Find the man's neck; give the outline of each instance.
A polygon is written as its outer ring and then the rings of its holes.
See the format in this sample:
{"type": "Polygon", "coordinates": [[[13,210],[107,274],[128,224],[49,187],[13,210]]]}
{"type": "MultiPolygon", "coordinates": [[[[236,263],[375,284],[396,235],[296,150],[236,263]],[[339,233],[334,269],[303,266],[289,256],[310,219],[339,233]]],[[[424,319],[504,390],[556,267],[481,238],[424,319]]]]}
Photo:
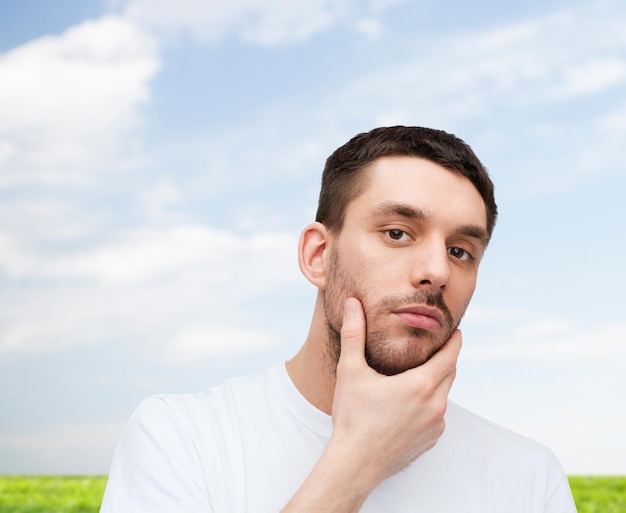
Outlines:
{"type": "Polygon", "coordinates": [[[330,415],[332,410],[332,405],[336,380],[336,364],[328,349],[328,336],[325,317],[323,309],[323,301],[318,297],[308,335],[303,345],[293,358],[286,363],[286,369],[292,381],[301,394],[314,406],[320,410],[330,415]]]}

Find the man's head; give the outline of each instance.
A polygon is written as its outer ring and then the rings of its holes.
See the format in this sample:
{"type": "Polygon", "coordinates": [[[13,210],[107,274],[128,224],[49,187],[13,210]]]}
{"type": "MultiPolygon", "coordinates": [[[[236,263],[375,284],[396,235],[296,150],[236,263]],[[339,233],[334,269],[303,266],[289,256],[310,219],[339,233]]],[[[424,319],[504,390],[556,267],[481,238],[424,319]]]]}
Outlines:
{"type": "Polygon", "coordinates": [[[323,174],[316,219],[334,233],[342,229],[346,208],[350,201],[360,194],[367,185],[367,174],[363,172],[369,165],[380,157],[396,155],[418,157],[432,162],[466,177],[476,188],[483,199],[487,212],[487,229],[490,235],[495,225],[497,216],[497,208],[494,197],[494,186],[485,168],[469,146],[460,139],[443,131],[420,127],[393,126],[377,128],[368,132],[359,134],[338,149],[327,159],[323,174]]]}
{"type": "Polygon", "coordinates": [[[457,138],[443,132],[421,128],[393,127],[380,128],[354,138],[330,156],[324,171],[317,221],[304,230],[301,240],[301,267],[310,281],[319,288],[323,305],[320,322],[324,322],[332,361],[336,363],[339,353],[343,305],[346,297],[356,297],[363,305],[367,323],[366,356],[371,367],[384,374],[394,374],[422,364],[443,346],[462,318],[475,288],[478,266],[491,235],[497,213],[491,180],[471,149],[457,138]]]}

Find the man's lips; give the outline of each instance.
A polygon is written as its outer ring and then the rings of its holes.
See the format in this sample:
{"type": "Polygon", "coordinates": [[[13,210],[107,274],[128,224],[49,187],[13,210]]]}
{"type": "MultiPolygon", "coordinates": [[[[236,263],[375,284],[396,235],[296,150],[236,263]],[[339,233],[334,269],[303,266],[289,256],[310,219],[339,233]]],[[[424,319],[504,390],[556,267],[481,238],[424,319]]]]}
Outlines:
{"type": "Polygon", "coordinates": [[[402,322],[410,326],[434,331],[441,329],[443,325],[443,315],[439,309],[421,305],[416,305],[402,308],[394,311],[393,313],[400,318],[402,322]]]}

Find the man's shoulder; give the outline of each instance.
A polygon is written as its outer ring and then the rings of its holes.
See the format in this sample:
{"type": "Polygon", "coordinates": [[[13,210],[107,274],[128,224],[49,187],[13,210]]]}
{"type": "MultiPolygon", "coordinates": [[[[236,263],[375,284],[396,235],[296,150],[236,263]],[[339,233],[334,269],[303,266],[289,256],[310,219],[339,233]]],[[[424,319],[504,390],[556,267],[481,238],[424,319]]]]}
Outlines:
{"type": "Polygon", "coordinates": [[[446,416],[446,431],[444,435],[446,442],[454,446],[463,446],[465,451],[470,450],[480,451],[484,457],[490,454],[494,457],[512,457],[525,459],[530,462],[540,460],[547,462],[557,461],[551,450],[541,443],[510,428],[506,427],[473,412],[449,400],[446,416]]]}
{"type": "Polygon", "coordinates": [[[149,422],[157,420],[162,421],[168,418],[177,422],[187,422],[192,425],[202,424],[209,421],[213,422],[216,417],[222,417],[226,413],[235,411],[244,403],[256,403],[265,392],[267,383],[270,378],[277,370],[278,365],[270,367],[253,373],[227,379],[223,382],[199,392],[174,394],[176,393],[157,394],[144,399],[135,411],[133,417],[140,420],[149,422]]]}

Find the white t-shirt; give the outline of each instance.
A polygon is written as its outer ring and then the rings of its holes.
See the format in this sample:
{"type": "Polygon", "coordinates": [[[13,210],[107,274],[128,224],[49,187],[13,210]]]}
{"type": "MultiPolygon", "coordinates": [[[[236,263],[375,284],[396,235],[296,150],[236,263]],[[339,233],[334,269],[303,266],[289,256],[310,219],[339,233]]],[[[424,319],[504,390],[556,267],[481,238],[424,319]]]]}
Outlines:
{"type": "MultiPolygon", "coordinates": [[[[142,402],[127,425],[113,459],[101,513],[208,513],[277,513],[284,507],[308,475],[323,451],[332,433],[331,417],[312,406],[298,391],[288,376],[284,363],[252,375],[229,380],[221,385],[199,394],[154,396],[142,402]]],[[[572,513],[576,511],[566,477],[560,464],[549,450],[530,440],[475,415],[449,401],[444,433],[435,446],[404,470],[382,482],[370,495],[360,513],[496,513],[572,513]]]]}

